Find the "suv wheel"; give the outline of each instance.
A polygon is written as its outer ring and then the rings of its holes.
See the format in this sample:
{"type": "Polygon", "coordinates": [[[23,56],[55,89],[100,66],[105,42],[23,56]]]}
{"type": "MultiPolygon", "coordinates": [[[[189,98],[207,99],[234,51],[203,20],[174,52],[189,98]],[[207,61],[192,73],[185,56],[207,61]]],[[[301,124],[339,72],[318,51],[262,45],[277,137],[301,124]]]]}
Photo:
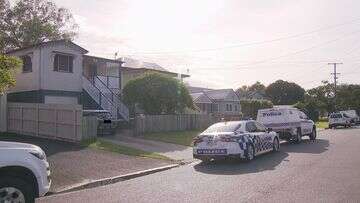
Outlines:
{"type": "Polygon", "coordinates": [[[0,202],[10,202],[29,203],[33,203],[35,200],[34,191],[30,184],[21,179],[14,177],[0,177],[0,202]]]}
{"type": "Polygon", "coordinates": [[[301,129],[297,129],[297,132],[295,142],[296,143],[298,144],[301,143],[302,139],[301,129]]]}
{"type": "Polygon", "coordinates": [[[312,140],[316,140],[317,132],[316,133],[316,128],[314,127],[312,131],[312,132],[309,137],[311,141],[312,140]]]}

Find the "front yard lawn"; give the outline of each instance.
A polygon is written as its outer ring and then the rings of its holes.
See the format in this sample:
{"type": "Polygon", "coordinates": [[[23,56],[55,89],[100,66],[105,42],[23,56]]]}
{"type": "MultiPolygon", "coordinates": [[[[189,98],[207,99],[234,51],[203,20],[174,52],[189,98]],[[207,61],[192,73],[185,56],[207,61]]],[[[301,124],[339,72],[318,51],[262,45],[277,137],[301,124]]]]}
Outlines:
{"type": "Polygon", "coordinates": [[[151,152],[149,152],[133,148],[121,145],[116,144],[106,141],[98,139],[93,139],[89,140],[86,140],[81,143],[82,145],[93,149],[102,150],[113,152],[126,155],[133,156],[138,156],[142,157],[158,159],[167,160],[171,160],[171,159],[167,157],[157,153],[151,152]]]}
{"type": "Polygon", "coordinates": [[[147,133],[142,136],[142,138],[152,140],[160,141],[164,142],[177,144],[179,145],[192,146],[192,141],[194,137],[201,133],[200,131],[178,131],[174,132],[170,132],[152,133],[147,133]]]}
{"type": "Polygon", "coordinates": [[[316,123],[316,127],[322,129],[328,128],[329,126],[327,121],[319,121],[317,122],[316,123]]]}

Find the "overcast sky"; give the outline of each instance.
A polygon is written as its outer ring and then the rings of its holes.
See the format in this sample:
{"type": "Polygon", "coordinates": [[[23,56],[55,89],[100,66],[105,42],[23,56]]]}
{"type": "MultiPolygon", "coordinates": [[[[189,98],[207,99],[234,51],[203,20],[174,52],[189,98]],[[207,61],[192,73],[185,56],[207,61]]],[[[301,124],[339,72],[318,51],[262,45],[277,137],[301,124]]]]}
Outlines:
{"type": "Polygon", "coordinates": [[[332,67],[327,65],[328,62],[344,62],[337,68],[342,74],[338,80],[342,83],[360,83],[360,1],[354,0],[265,0],[146,0],[55,0],[58,6],[62,6],[70,9],[80,27],[79,34],[75,42],[89,50],[91,55],[113,58],[115,52],[119,52],[119,56],[130,56],[151,62],[155,62],[172,71],[180,71],[186,73],[188,68],[191,78],[187,80],[191,85],[215,88],[236,88],[243,85],[249,85],[257,81],[268,84],[278,79],[282,79],[295,82],[306,88],[310,88],[319,85],[322,80],[332,80],[331,75],[332,67]]]}

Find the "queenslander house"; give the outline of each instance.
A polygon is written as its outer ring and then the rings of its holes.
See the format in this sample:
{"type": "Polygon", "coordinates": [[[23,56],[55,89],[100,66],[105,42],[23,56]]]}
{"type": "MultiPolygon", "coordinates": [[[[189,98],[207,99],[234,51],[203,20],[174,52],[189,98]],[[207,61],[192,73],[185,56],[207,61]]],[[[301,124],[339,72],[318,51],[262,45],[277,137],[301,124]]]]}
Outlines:
{"type": "MultiPolygon", "coordinates": [[[[178,77],[177,73],[171,72],[154,63],[141,62],[133,59],[126,58],[126,60],[116,60],[87,55],[88,51],[82,47],[68,40],[58,40],[37,44],[19,49],[9,51],[6,55],[16,56],[23,60],[23,65],[22,70],[16,74],[16,86],[10,89],[7,96],[9,102],[39,103],[58,104],[82,104],[84,109],[101,109],[109,111],[113,119],[118,119],[129,120],[129,110],[123,103],[121,99],[122,90],[129,80],[149,72],[157,72],[168,75],[172,77],[178,77]]],[[[190,76],[181,74],[181,78],[190,76]]]]}

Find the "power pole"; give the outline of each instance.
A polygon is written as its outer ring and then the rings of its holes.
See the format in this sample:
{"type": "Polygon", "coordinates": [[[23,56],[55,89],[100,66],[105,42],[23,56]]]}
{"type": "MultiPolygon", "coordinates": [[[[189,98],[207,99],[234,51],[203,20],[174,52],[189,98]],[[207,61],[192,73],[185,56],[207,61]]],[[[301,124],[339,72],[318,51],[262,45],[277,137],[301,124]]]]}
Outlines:
{"type": "Polygon", "coordinates": [[[339,63],[333,62],[335,63],[328,63],[328,65],[333,65],[334,69],[334,72],[330,74],[334,76],[334,108],[336,111],[336,103],[337,87],[337,79],[338,79],[337,75],[341,74],[339,72],[338,74],[336,67],[337,69],[337,65],[340,65],[344,63],[339,63]]]}

